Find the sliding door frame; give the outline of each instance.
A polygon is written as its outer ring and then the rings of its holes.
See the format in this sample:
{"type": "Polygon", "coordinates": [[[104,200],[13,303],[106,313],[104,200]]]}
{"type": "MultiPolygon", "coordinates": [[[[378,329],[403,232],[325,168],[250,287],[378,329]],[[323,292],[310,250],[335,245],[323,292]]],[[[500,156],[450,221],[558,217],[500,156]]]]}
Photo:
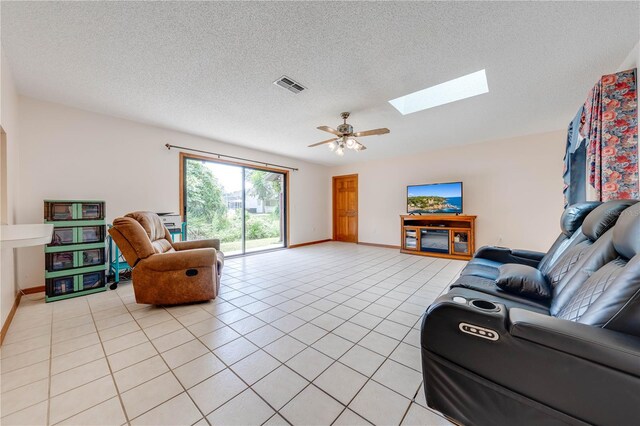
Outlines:
{"type": "MultiPolygon", "coordinates": [[[[289,195],[290,191],[289,184],[289,170],[257,165],[241,162],[221,159],[217,157],[179,152],[179,193],[180,213],[183,223],[186,218],[186,190],[185,186],[186,180],[186,161],[190,159],[193,160],[199,160],[242,167],[250,169],[278,173],[283,174],[285,183],[284,190],[284,210],[285,226],[283,230],[284,234],[283,238],[284,248],[289,248],[290,220],[289,195]]],[[[245,247],[246,243],[245,233],[245,196],[245,169],[243,169],[243,190],[242,227],[243,231],[242,245],[243,255],[258,253],[273,250],[279,250],[280,248],[269,249],[246,253],[245,247]]]]}

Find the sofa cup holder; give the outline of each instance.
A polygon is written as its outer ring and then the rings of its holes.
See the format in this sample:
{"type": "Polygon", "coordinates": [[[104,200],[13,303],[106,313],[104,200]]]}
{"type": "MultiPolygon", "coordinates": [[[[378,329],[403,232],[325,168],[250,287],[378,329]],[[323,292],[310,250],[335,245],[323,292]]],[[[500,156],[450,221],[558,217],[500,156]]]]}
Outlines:
{"type": "Polygon", "coordinates": [[[495,312],[499,311],[499,309],[497,305],[492,302],[480,299],[476,299],[472,301],[471,300],[471,305],[476,308],[484,311],[491,312],[495,312]]]}

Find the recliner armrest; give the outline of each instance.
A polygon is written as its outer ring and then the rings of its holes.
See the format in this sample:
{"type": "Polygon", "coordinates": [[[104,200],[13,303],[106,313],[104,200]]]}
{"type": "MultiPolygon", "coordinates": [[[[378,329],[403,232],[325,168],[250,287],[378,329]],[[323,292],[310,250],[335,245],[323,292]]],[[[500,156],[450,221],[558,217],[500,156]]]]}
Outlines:
{"type": "Polygon", "coordinates": [[[596,327],[548,316],[518,308],[509,309],[509,332],[513,337],[525,340],[612,368],[640,377],[640,338],[596,327]]]}
{"type": "Polygon", "coordinates": [[[173,242],[172,244],[175,250],[179,251],[196,249],[205,248],[213,248],[220,251],[220,239],[206,239],[204,240],[183,241],[173,242]]]}
{"type": "Polygon", "coordinates": [[[519,249],[512,249],[512,254],[517,257],[520,258],[528,259],[534,261],[540,262],[542,259],[546,254],[546,253],[536,251],[519,249]]]}
{"type": "Polygon", "coordinates": [[[212,248],[202,248],[183,251],[170,252],[159,254],[155,254],[145,259],[141,260],[138,264],[146,269],[159,272],[171,271],[204,267],[211,267],[216,265],[216,250],[212,248]]]}
{"type": "Polygon", "coordinates": [[[511,249],[506,247],[490,246],[483,246],[476,251],[473,258],[481,258],[505,264],[506,263],[511,263],[522,264],[534,267],[537,267],[540,261],[544,257],[544,253],[526,250],[511,249]]]}

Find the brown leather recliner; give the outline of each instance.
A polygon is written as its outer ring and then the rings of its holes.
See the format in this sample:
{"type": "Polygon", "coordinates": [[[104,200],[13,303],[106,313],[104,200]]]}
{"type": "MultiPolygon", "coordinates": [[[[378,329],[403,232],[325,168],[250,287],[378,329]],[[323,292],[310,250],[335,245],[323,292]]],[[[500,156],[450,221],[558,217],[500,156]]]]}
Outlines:
{"type": "Polygon", "coordinates": [[[131,213],[115,219],[109,233],[121,251],[126,261],[132,268],[133,287],[137,303],[168,305],[210,300],[215,298],[219,292],[221,272],[225,256],[220,251],[220,241],[216,239],[178,242],[173,242],[170,233],[156,213],[140,211],[131,213]]]}

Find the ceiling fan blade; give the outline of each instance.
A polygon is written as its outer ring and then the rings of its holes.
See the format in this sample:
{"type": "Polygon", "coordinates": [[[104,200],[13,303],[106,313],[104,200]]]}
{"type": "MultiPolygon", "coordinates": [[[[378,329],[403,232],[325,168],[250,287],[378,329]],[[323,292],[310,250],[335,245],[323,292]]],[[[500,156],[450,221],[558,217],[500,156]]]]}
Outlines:
{"type": "Polygon", "coordinates": [[[318,126],[317,129],[331,133],[337,136],[342,136],[342,133],[330,127],[326,126],[318,126]]]}
{"type": "Polygon", "coordinates": [[[361,137],[375,135],[380,135],[390,133],[390,130],[387,128],[381,128],[377,129],[369,130],[367,131],[357,132],[352,135],[355,137],[361,137]]]}
{"type": "Polygon", "coordinates": [[[320,142],[307,146],[309,147],[313,147],[329,143],[337,140],[339,138],[333,138],[331,139],[330,139],[320,142]]]}

